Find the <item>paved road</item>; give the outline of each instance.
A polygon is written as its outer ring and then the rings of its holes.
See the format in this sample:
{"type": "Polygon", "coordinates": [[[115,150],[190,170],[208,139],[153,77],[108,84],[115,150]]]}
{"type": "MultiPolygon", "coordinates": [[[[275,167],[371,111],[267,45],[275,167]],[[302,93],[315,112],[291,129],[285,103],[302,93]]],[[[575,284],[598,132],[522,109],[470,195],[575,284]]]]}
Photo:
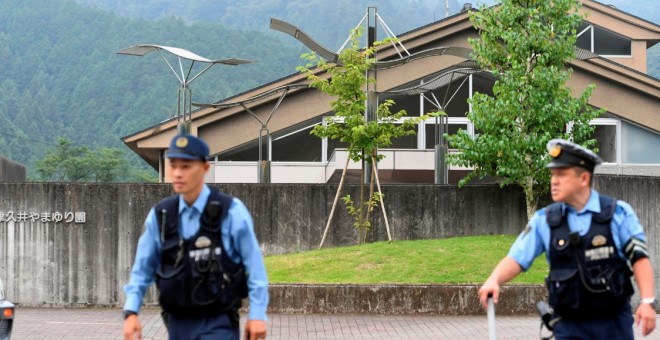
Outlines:
{"type": "MultiPolygon", "coordinates": [[[[269,319],[269,339],[393,339],[488,339],[487,316],[387,316],[365,315],[322,315],[270,314],[269,319]]],[[[16,317],[12,339],[121,339],[122,325],[121,311],[117,309],[87,309],[19,308],[16,312],[16,317]]],[[[534,316],[497,316],[497,331],[498,339],[539,339],[539,319],[534,316]]],[[[167,339],[166,333],[156,309],[144,309],[140,316],[144,339],[167,339]]],[[[660,331],[644,339],[660,339],[660,331]]],[[[641,335],[636,331],[636,338],[642,339],[641,335]]],[[[243,325],[245,316],[241,319],[243,325]]]]}

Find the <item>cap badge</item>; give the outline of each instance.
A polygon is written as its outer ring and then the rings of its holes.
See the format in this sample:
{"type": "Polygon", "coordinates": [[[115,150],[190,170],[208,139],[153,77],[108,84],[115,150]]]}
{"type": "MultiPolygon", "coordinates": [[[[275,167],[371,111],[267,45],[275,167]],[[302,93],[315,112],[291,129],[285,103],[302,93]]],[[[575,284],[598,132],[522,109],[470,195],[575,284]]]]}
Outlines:
{"type": "Polygon", "coordinates": [[[601,235],[596,235],[592,240],[592,245],[595,247],[597,247],[605,245],[607,242],[607,240],[605,236],[601,235]]]}
{"type": "Polygon", "coordinates": [[[176,141],[176,146],[180,148],[185,148],[188,144],[188,139],[185,137],[179,137],[176,141]]]}
{"type": "Polygon", "coordinates": [[[561,148],[558,146],[553,146],[549,151],[549,153],[551,157],[556,158],[560,155],[561,151],[561,148]]]}

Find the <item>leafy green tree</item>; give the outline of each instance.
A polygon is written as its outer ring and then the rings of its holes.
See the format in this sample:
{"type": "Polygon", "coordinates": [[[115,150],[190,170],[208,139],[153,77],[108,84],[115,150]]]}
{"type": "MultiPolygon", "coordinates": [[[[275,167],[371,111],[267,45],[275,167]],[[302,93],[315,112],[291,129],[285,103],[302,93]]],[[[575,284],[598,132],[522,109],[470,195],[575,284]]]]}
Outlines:
{"type": "Polygon", "coordinates": [[[121,172],[125,170],[127,165],[127,161],[124,157],[122,150],[114,148],[107,148],[100,148],[95,152],[89,154],[88,161],[90,165],[94,182],[110,182],[118,180],[121,176],[121,172]]]}
{"type": "MultiPolygon", "coordinates": [[[[348,144],[349,159],[358,162],[366,161],[371,165],[369,169],[362,168],[362,178],[367,170],[371,172],[370,192],[367,201],[364,197],[365,183],[361,181],[359,202],[355,203],[349,195],[343,198],[349,212],[355,219],[354,226],[358,231],[358,243],[366,240],[368,232],[371,226],[369,216],[372,210],[383,199],[382,192],[374,193],[374,179],[378,180],[375,164],[385,156],[377,153],[378,148],[390,146],[393,138],[415,134],[415,127],[422,120],[428,118],[429,115],[405,120],[403,124],[394,124],[397,120],[405,116],[406,112],[402,110],[394,114],[389,110],[395,103],[388,99],[376,107],[376,119],[368,121],[365,117],[368,84],[376,82],[374,78],[366,77],[375,61],[373,57],[376,47],[383,42],[376,42],[373,47],[360,49],[358,40],[360,33],[355,29],[351,34],[351,45],[340,53],[339,58],[341,65],[326,62],[313,53],[302,54],[302,58],[307,60],[309,64],[297,68],[299,72],[306,74],[311,86],[335,98],[330,104],[336,115],[324,125],[316,125],[310,133],[321,138],[337,139],[348,144]]],[[[339,196],[348,164],[347,160],[341,179],[337,194],[339,196]]],[[[330,224],[336,202],[336,198],[325,231],[330,224]]]]}
{"type": "Polygon", "coordinates": [[[128,178],[128,182],[147,183],[158,183],[158,178],[157,174],[154,170],[150,169],[137,168],[133,167],[130,171],[130,177],[128,178]]]}
{"type": "Polygon", "coordinates": [[[65,138],[59,138],[57,146],[45,155],[43,159],[37,162],[36,171],[41,180],[48,181],[79,181],[85,177],[83,169],[84,165],[80,157],[85,157],[89,152],[88,148],[80,147],[75,147],[69,139],[65,138]]]}
{"type": "Polygon", "coordinates": [[[130,167],[126,156],[122,150],[115,148],[107,148],[103,147],[93,150],[85,146],[76,146],[67,138],[58,138],[58,145],[37,162],[37,180],[65,182],[80,182],[84,181],[97,182],[115,182],[120,181],[143,182],[155,182],[158,178],[152,173],[143,169],[130,167]]]}
{"type": "Polygon", "coordinates": [[[583,17],[576,11],[581,5],[578,0],[503,0],[500,5],[471,12],[470,19],[479,32],[480,39],[469,39],[474,49],[475,58],[483,69],[491,70],[497,79],[493,89],[494,97],[478,93],[472,99],[472,111],[468,116],[475,126],[476,134],[473,138],[464,131],[448,138],[462,153],[449,156],[449,162],[456,165],[474,167],[474,171],[460,181],[461,186],[474,178],[489,175],[500,180],[502,185],[515,184],[522,186],[526,197],[527,213],[530,218],[537,208],[539,198],[549,191],[549,171],[544,167],[549,162],[545,148],[548,141],[554,138],[570,139],[592,149],[596,141],[590,138],[594,128],[588,122],[603,112],[592,109],[587,103],[594,88],[593,83],[575,98],[566,83],[573,71],[564,67],[568,60],[574,57],[574,46],[576,39],[576,29],[583,17]]]}

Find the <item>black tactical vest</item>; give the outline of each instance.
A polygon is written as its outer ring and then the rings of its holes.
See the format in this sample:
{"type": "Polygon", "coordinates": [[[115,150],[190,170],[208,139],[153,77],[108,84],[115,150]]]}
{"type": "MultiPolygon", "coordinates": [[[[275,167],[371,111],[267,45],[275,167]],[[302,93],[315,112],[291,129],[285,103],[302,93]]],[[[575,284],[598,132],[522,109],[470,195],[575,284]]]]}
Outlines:
{"type": "Polygon", "coordinates": [[[601,213],[592,214],[592,221],[588,233],[581,237],[578,232],[571,233],[568,224],[567,217],[562,214],[561,203],[556,203],[546,207],[547,221],[550,227],[550,245],[549,249],[550,271],[546,281],[549,293],[549,302],[557,315],[570,318],[590,318],[610,315],[625,306],[633,292],[630,269],[626,261],[619,256],[613,239],[610,223],[616,207],[616,200],[601,194],[600,199],[601,213]]]}
{"type": "Polygon", "coordinates": [[[189,239],[182,239],[179,233],[179,218],[178,209],[179,199],[177,195],[166,198],[154,206],[161,234],[161,250],[160,257],[161,263],[156,274],[156,283],[160,293],[159,302],[164,311],[175,316],[184,317],[210,316],[222,314],[239,308],[241,299],[247,296],[247,287],[245,269],[243,265],[234,263],[227,254],[222,242],[221,223],[227,215],[233,198],[211,187],[211,193],[201,217],[199,231],[189,239]]]}

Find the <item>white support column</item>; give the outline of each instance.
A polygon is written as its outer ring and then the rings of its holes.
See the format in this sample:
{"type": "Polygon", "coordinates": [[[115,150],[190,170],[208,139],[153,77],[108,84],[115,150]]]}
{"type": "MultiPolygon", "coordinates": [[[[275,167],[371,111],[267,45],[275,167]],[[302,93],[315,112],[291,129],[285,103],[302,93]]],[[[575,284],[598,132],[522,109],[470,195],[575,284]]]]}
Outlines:
{"type": "MultiPolygon", "coordinates": [[[[469,113],[473,112],[472,111],[472,105],[471,101],[473,97],[473,74],[469,74],[469,100],[470,98],[469,107],[469,113]]],[[[474,126],[470,120],[468,120],[467,126],[469,135],[473,137],[474,139],[475,133],[474,126]]]]}
{"type": "Polygon", "coordinates": [[[621,165],[622,163],[622,124],[620,119],[617,119],[616,128],[616,164],[621,165]]]}
{"type": "Polygon", "coordinates": [[[164,155],[163,151],[159,151],[159,162],[158,167],[159,179],[159,183],[164,183],[165,170],[164,159],[164,155]]]}
{"type": "Polygon", "coordinates": [[[271,161],[272,163],[272,140],[273,142],[272,136],[270,133],[268,136],[268,141],[267,139],[268,145],[268,161],[271,161]]]}
{"type": "MultiPolygon", "coordinates": [[[[328,141],[327,137],[323,137],[325,138],[322,138],[322,161],[323,163],[327,163],[328,161],[328,141]]],[[[323,127],[326,127],[326,118],[324,117],[322,117],[322,121],[323,127]]]]}
{"type": "MultiPolygon", "coordinates": [[[[422,150],[426,149],[426,135],[425,130],[426,132],[425,125],[426,123],[427,122],[423,121],[418,124],[417,143],[418,149],[422,150]]],[[[420,94],[419,97],[420,104],[419,107],[419,116],[420,116],[424,115],[425,111],[424,110],[424,98],[423,94],[420,94]]],[[[423,80],[422,79],[421,84],[423,84],[423,80]]]]}

